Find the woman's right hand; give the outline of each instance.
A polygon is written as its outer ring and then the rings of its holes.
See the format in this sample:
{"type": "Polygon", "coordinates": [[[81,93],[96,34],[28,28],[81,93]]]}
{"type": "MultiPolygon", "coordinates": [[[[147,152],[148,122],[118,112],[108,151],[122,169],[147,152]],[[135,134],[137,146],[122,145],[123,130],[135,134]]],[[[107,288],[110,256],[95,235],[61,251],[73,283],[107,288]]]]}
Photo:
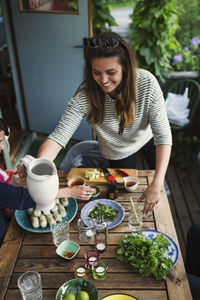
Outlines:
{"type": "Polygon", "coordinates": [[[76,185],[78,186],[70,187],[70,193],[72,198],[76,198],[82,200],[89,200],[95,190],[95,189],[92,188],[86,185],[76,185]]]}
{"type": "Polygon", "coordinates": [[[26,186],[26,177],[27,175],[26,168],[23,164],[19,164],[18,166],[17,164],[17,170],[20,184],[22,185],[20,186],[26,186]]]}

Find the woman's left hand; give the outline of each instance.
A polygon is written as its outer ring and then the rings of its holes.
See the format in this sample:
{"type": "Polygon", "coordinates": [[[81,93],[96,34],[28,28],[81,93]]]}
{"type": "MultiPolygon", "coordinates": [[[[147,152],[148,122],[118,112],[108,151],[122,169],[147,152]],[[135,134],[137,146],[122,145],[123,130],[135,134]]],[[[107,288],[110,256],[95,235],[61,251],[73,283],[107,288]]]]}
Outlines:
{"type": "Polygon", "coordinates": [[[151,214],[153,209],[156,204],[158,204],[160,196],[161,190],[160,186],[158,187],[152,184],[143,192],[143,193],[141,197],[140,196],[140,201],[144,201],[144,204],[143,213],[148,216],[149,215],[151,214]]]}

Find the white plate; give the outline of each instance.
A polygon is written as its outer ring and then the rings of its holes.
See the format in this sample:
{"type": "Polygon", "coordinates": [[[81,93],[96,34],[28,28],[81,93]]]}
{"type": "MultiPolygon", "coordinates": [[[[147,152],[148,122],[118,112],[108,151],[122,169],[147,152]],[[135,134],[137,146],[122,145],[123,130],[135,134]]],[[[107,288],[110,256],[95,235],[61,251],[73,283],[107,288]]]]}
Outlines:
{"type": "MultiPolygon", "coordinates": [[[[99,199],[88,202],[82,209],[81,212],[81,217],[83,218],[88,217],[88,216],[90,212],[97,204],[99,202],[107,206],[113,207],[113,208],[118,210],[118,214],[116,219],[112,222],[109,222],[108,220],[108,229],[110,229],[115,227],[119,225],[122,221],[124,219],[124,215],[125,215],[123,207],[117,202],[109,199],[99,199]]],[[[107,221],[106,219],[105,221],[107,221]]]]}

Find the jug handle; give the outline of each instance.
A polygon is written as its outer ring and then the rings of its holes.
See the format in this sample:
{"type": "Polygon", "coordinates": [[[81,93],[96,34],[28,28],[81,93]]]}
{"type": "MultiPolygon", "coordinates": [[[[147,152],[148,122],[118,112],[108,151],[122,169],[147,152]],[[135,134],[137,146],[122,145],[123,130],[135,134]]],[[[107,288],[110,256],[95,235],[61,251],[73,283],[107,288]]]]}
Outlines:
{"type": "Polygon", "coordinates": [[[20,159],[20,163],[24,165],[25,165],[25,166],[27,169],[31,161],[35,159],[34,157],[30,155],[26,155],[26,156],[20,159]]]}

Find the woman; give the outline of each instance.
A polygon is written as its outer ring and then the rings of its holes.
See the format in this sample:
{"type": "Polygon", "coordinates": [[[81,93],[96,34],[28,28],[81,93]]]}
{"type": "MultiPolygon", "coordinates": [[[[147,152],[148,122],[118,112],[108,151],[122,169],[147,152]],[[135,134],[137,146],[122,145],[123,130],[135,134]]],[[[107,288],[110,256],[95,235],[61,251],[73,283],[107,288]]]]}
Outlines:
{"type": "Polygon", "coordinates": [[[89,38],[86,50],[86,60],[84,76],[84,81],[70,101],[66,110],[57,126],[40,147],[38,157],[44,157],[54,160],[61,149],[65,146],[85,115],[97,135],[99,146],[103,156],[108,159],[111,167],[132,168],[136,168],[136,153],[140,150],[144,153],[151,169],[155,169],[155,174],[152,183],[144,192],[140,199],[145,201],[144,206],[144,213],[149,214],[158,202],[163,185],[165,175],[170,157],[172,141],[170,127],[167,116],[165,107],[165,103],[162,92],[156,79],[150,72],[137,68],[135,60],[126,42],[118,35],[114,33],[103,33],[97,38],[89,38]]]}

